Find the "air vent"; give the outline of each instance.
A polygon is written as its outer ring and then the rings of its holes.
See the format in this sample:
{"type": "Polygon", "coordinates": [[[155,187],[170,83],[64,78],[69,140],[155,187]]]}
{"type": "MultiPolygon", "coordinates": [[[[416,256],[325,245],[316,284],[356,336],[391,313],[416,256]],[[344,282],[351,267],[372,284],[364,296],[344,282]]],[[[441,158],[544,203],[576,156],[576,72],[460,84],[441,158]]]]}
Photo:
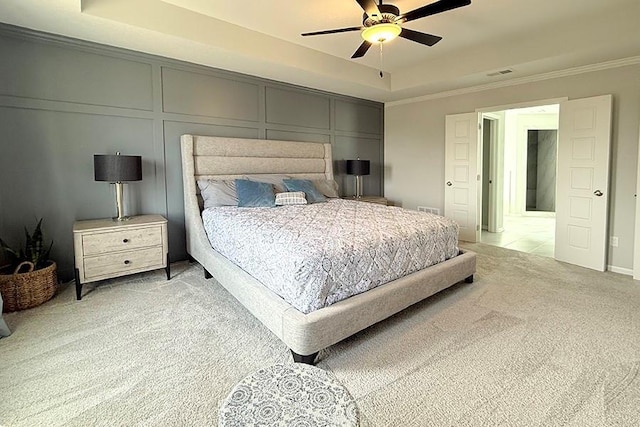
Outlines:
{"type": "Polygon", "coordinates": [[[417,209],[418,211],[425,212],[437,215],[441,214],[440,213],[440,209],[438,208],[428,207],[422,206],[418,206],[417,209]]]}
{"type": "Polygon", "coordinates": [[[513,70],[509,69],[503,69],[505,70],[500,70],[495,72],[489,73],[488,72],[487,76],[491,77],[508,74],[513,72],[513,70]]]}

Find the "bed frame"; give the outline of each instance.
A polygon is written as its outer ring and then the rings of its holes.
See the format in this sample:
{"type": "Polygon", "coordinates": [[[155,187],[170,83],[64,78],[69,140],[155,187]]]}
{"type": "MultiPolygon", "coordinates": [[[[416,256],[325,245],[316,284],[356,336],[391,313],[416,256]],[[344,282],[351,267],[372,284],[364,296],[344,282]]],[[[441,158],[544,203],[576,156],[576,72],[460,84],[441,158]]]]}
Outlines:
{"type": "Polygon", "coordinates": [[[236,179],[248,174],[283,174],[302,179],[333,179],[331,144],[182,135],[181,140],[185,212],[186,240],[188,254],[203,266],[207,278],[213,277],[252,314],[289,347],[296,362],[313,364],[319,351],[340,341],[462,280],[472,283],[476,264],[475,252],[463,251],[456,257],[308,314],[303,314],[212,248],[206,235],[201,216],[202,203],[196,183],[197,179],[236,179]]]}

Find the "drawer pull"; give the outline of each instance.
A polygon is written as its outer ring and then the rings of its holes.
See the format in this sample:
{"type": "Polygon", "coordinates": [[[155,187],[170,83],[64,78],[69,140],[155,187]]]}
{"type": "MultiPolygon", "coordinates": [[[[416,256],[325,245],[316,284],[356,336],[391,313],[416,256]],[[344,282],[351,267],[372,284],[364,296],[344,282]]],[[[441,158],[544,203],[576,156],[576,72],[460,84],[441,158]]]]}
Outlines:
{"type": "Polygon", "coordinates": [[[131,263],[130,262],[129,260],[125,260],[124,263],[125,264],[127,265],[131,263]]]}
{"type": "Polygon", "coordinates": [[[129,239],[125,239],[127,238],[123,239],[123,243],[128,243],[129,241],[129,239]]]}

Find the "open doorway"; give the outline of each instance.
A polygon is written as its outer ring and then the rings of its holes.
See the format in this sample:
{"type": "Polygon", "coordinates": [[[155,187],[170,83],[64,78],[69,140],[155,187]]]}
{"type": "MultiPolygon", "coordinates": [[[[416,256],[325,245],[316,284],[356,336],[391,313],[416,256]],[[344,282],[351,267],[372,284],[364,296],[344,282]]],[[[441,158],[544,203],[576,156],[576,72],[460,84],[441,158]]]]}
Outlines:
{"type": "Polygon", "coordinates": [[[555,208],[559,104],[523,108],[517,108],[487,113],[482,115],[482,193],[482,230],[479,241],[488,244],[554,258],[555,234],[555,208]]]}
{"type": "MultiPolygon", "coordinates": [[[[526,212],[526,144],[529,129],[558,129],[556,178],[554,259],[600,271],[607,269],[609,164],[611,141],[613,95],[601,95],[592,97],[569,100],[558,99],[559,106],[554,128],[543,128],[539,122],[530,128],[506,118],[502,124],[505,136],[497,141],[504,141],[504,148],[490,154],[491,158],[504,157],[490,172],[492,179],[503,179],[502,183],[494,181],[496,189],[492,191],[496,200],[503,194],[502,210],[499,202],[488,206],[489,228],[493,217],[505,216],[554,216],[553,212],[526,212]],[[495,173],[502,166],[502,173],[495,173]],[[515,148],[511,142],[516,141],[515,148]]],[[[504,110],[505,116],[517,113],[509,109],[523,105],[479,109],[474,112],[445,115],[445,153],[444,212],[446,216],[455,220],[459,226],[459,241],[481,242],[482,226],[482,117],[488,112],[504,110]]],[[[533,242],[516,244],[512,240],[510,248],[532,251],[540,247],[531,247],[533,242]]],[[[537,120],[543,118],[546,111],[527,115],[537,120]]],[[[506,237],[501,237],[498,244],[507,246],[506,237]]],[[[503,220],[503,230],[493,234],[503,234],[507,231],[503,220]]]]}

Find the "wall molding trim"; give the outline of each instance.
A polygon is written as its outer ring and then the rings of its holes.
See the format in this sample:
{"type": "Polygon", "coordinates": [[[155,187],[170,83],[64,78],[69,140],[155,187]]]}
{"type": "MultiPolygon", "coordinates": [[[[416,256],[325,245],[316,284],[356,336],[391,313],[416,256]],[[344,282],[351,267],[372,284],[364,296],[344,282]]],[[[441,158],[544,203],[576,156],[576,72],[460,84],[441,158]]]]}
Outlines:
{"type": "MultiPolygon", "coordinates": [[[[370,194],[382,194],[384,179],[384,109],[382,103],[329,92],[93,42],[0,23],[0,50],[2,57],[12,59],[0,66],[0,128],[9,144],[0,159],[0,169],[9,176],[29,175],[33,179],[22,179],[0,189],[4,209],[0,213],[0,234],[9,241],[18,241],[24,218],[47,217],[51,239],[57,242],[53,249],[59,276],[64,280],[73,276],[73,247],[69,237],[73,222],[78,219],[106,217],[111,211],[113,199],[108,186],[94,185],[91,162],[93,154],[123,150],[143,157],[144,180],[131,187],[129,214],[156,213],[167,216],[170,260],[186,259],[184,240],[184,208],[180,170],[179,136],[186,133],[241,138],[273,139],[331,143],[336,163],[357,153],[371,158],[376,177],[367,180],[370,194]],[[49,192],[38,191],[42,178],[47,181],[49,192]]],[[[337,179],[346,194],[353,193],[352,184],[336,167],[337,179]]]]}
{"type": "Polygon", "coordinates": [[[614,266],[612,265],[607,265],[607,270],[612,272],[614,273],[625,274],[623,275],[633,276],[633,269],[626,268],[614,266]]]}
{"type": "Polygon", "coordinates": [[[0,36],[40,43],[44,43],[65,48],[74,48],[100,55],[106,55],[138,62],[145,62],[171,68],[230,78],[234,80],[245,79],[251,82],[259,81],[266,86],[284,88],[291,90],[296,90],[306,93],[314,93],[360,104],[366,103],[375,107],[383,102],[318,89],[243,73],[162,56],[113,45],[56,34],[0,22],[0,36]]]}
{"type": "Polygon", "coordinates": [[[401,105],[415,103],[437,99],[450,97],[489,90],[548,80],[610,69],[640,64],[640,56],[634,56],[625,58],[571,68],[502,81],[452,90],[411,98],[395,101],[385,103],[385,108],[401,105]]]}

